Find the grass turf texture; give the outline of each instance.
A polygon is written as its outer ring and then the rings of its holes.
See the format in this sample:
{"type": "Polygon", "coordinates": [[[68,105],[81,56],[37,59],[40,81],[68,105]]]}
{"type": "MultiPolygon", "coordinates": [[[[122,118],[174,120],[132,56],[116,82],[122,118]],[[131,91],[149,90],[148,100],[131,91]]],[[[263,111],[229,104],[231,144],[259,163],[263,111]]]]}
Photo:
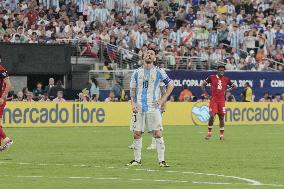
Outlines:
{"type": "Polygon", "coordinates": [[[133,142],[127,127],[57,128],[12,128],[6,129],[7,134],[14,139],[14,143],[8,151],[0,154],[0,164],[1,168],[0,179],[0,188],[19,189],[25,188],[34,189],[56,189],[66,188],[70,189],[109,188],[133,188],[137,189],[151,188],[186,188],[203,189],[212,188],[216,189],[227,188],[233,189],[248,188],[283,188],[279,186],[251,186],[247,181],[215,175],[206,175],[209,173],[253,179],[262,183],[284,185],[284,163],[283,140],[284,127],[274,126],[249,126],[227,127],[225,133],[225,141],[219,141],[217,127],[213,128],[214,137],[209,141],[205,141],[206,127],[182,127],[165,127],[166,159],[171,168],[162,168],[158,167],[156,151],[147,151],[146,148],[151,140],[148,134],[144,135],[143,141],[142,162],[143,166],[126,168],[125,164],[133,159],[133,152],[126,147],[133,142]]]}

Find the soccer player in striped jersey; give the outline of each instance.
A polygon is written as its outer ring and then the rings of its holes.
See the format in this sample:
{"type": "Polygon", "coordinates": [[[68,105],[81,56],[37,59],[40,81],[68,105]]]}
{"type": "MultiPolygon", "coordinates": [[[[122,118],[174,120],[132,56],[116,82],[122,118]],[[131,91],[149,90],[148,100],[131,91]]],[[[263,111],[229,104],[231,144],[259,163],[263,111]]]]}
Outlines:
{"type": "MultiPolygon", "coordinates": [[[[160,91],[161,91],[159,95],[159,98],[164,95],[166,91],[166,87],[164,83],[162,82],[160,82],[160,91]]],[[[147,148],[147,150],[155,150],[156,148],[156,139],[152,136],[152,140],[150,145],[147,148]]],[[[135,120],[134,115],[137,113],[133,113],[133,114],[130,125],[130,131],[133,132],[133,125],[135,120]]],[[[162,115],[165,111],[166,107],[166,103],[164,103],[163,105],[162,103],[160,110],[162,115]]],[[[134,142],[129,146],[127,147],[130,149],[134,149],[134,142]]],[[[152,133],[152,132],[148,134],[152,135],[153,135],[154,134],[152,133]]]]}
{"type": "Polygon", "coordinates": [[[154,61],[156,60],[156,56],[154,50],[149,50],[143,55],[144,62],[143,66],[139,69],[135,70],[132,76],[130,84],[130,93],[132,106],[133,116],[134,121],[133,122],[134,151],[134,159],[127,165],[132,166],[137,166],[141,165],[142,134],[144,132],[144,128],[147,126],[148,132],[153,132],[153,137],[155,138],[158,157],[160,167],[169,167],[165,161],[164,154],[165,150],[165,146],[164,141],[162,135],[162,119],[160,107],[166,102],[174,87],[173,81],[170,79],[164,71],[153,65],[154,61]],[[163,82],[167,87],[165,94],[159,97],[160,89],[159,82],[163,82]]]}

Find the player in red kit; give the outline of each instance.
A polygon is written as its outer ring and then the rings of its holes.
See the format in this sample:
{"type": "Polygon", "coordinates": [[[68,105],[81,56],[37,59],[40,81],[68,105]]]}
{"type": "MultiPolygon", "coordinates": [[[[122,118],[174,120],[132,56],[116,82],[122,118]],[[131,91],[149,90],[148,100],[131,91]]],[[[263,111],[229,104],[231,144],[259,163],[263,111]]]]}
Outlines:
{"type": "Polygon", "coordinates": [[[3,140],[3,144],[0,148],[0,151],[3,151],[7,149],[13,142],[9,137],[7,137],[2,127],[2,119],[4,111],[6,104],[6,98],[12,86],[10,81],[6,70],[0,64],[0,141],[3,140]]]}
{"type": "Polygon", "coordinates": [[[218,71],[217,75],[210,75],[201,85],[201,87],[204,93],[206,93],[205,89],[206,85],[211,84],[211,97],[209,107],[209,112],[210,116],[208,126],[208,133],[206,137],[204,138],[208,140],[212,135],[212,129],[214,122],[215,115],[218,114],[219,119],[220,123],[219,122],[220,128],[220,140],[224,140],[224,117],[226,112],[225,103],[225,93],[226,91],[230,91],[236,88],[236,85],[232,83],[228,77],[224,76],[225,70],[225,66],[218,66],[218,71]]]}

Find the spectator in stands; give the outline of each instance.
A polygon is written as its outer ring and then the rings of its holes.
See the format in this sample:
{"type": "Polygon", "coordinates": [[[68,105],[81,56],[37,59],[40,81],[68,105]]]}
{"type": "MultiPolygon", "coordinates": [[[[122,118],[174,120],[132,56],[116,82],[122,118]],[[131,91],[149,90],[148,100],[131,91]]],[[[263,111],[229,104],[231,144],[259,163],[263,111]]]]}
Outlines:
{"type": "Polygon", "coordinates": [[[284,66],[282,65],[278,65],[277,70],[277,71],[282,72],[284,71],[284,66]]]}
{"type": "Polygon", "coordinates": [[[254,50],[250,50],[249,54],[250,55],[246,57],[245,61],[248,68],[248,69],[252,70],[251,69],[255,67],[256,63],[257,63],[254,56],[255,56],[255,54],[254,50]]]}
{"type": "Polygon", "coordinates": [[[113,81],[114,83],[112,89],[113,93],[114,91],[115,98],[120,99],[121,98],[121,94],[122,90],[121,83],[120,79],[118,77],[113,81]]]}
{"type": "Polygon", "coordinates": [[[276,52],[274,56],[273,57],[275,60],[283,63],[284,56],[283,51],[283,47],[282,50],[280,45],[277,45],[276,50],[276,52]]]}
{"type": "Polygon", "coordinates": [[[236,100],[233,94],[229,91],[227,91],[225,95],[225,98],[226,102],[236,102],[236,100]]]}
{"type": "Polygon", "coordinates": [[[187,98],[187,100],[191,99],[192,95],[193,96],[191,91],[190,91],[188,86],[184,85],[183,87],[183,91],[180,93],[179,97],[179,101],[182,102],[186,101],[187,98]]]}
{"type": "Polygon", "coordinates": [[[29,91],[27,93],[27,98],[22,101],[26,102],[34,102],[33,97],[33,93],[29,91]]]}
{"type": "Polygon", "coordinates": [[[50,96],[49,97],[51,100],[55,98],[57,95],[58,97],[58,91],[64,91],[64,88],[61,81],[59,80],[58,80],[55,86],[51,88],[50,92],[50,96]]]}
{"type": "Polygon", "coordinates": [[[63,97],[63,90],[58,90],[57,92],[57,96],[54,100],[53,98],[53,102],[65,102],[66,101],[63,97]]]}
{"type": "Polygon", "coordinates": [[[51,89],[55,86],[54,83],[54,78],[49,78],[49,84],[45,87],[45,91],[48,95],[50,99],[50,93],[51,89]]]}
{"type": "Polygon", "coordinates": [[[50,102],[51,101],[48,97],[48,93],[46,92],[44,92],[44,94],[40,96],[40,98],[39,102],[50,102]]]}
{"type": "Polygon", "coordinates": [[[86,97],[82,92],[78,94],[78,98],[79,97],[76,101],[81,102],[88,102],[86,97]]]}
{"type": "Polygon", "coordinates": [[[12,100],[14,101],[23,101],[24,100],[24,96],[22,91],[19,91],[16,96],[17,97],[12,100]]]}
{"type": "Polygon", "coordinates": [[[90,97],[91,96],[94,101],[94,98],[97,102],[99,98],[99,91],[98,80],[97,82],[96,78],[92,77],[91,80],[90,97]]]}
{"type": "MultiPolygon", "coordinates": [[[[106,61],[104,63],[103,70],[105,71],[112,71],[113,69],[109,63],[110,62],[106,61]]],[[[113,73],[107,72],[105,72],[103,75],[103,77],[107,80],[111,80],[113,77],[113,73]]]]}
{"type": "Polygon", "coordinates": [[[263,98],[262,98],[258,101],[263,102],[271,102],[271,98],[268,92],[265,92],[263,98]]]}
{"type": "MultiPolygon", "coordinates": [[[[236,48],[236,51],[247,52],[254,49],[256,56],[259,49],[263,49],[266,57],[272,58],[282,62],[283,51],[278,53],[277,44],[282,49],[284,42],[284,37],[282,13],[282,4],[277,1],[246,1],[242,2],[238,1],[184,0],[169,0],[165,1],[143,0],[130,0],[108,1],[96,0],[89,5],[85,0],[74,2],[53,0],[55,1],[45,1],[34,1],[21,1],[17,7],[17,1],[9,1],[9,6],[4,6],[0,16],[4,22],[0,22],[0,40],[4,42],[23,43],[69,43],[71,39],[73,45],[84,45],[83,51],[82,55],[93,56],[98,55],[96,41],[111,42],[116,45],[114,49],[126,50],[139,52],[144,44],[150,44],[153,42],[160,45],[164,38],[166,43],[161,45],[165,47],[171,44],[173,53],[179,52],[181,46],[187,46],[190,52],[192,47],[207,47],[206,44],[211,45],[213,53],[222,42],[230,46],[226,49],[229,54],[232,47],[236,48]]],[[[223,62],[225,53],[222,51],[215,59],[223,62]]],[[[251,63],[246,63],[250,65],[242,67],[242,69],[251,69],[251,63]]],[[[247,54],[243,53],[239,57],[246,59],[247,54]]],[[[106,45],[102,45],[100,50],[103,52],[106,45]]],[[[234,57],[237,65],[240,62],[234,57]]],[[[106,54],[107,58],[113,54],[106,54]]],[[[174,67],[179,69],[185,67],[174,67]]],[[[199,56],[199,49],[196,49],[199,56]]],[[[158,54],[159,49],[156,48],[158,54]]],[[[130,65],[131,68],[135,67],[130,65]]]]}
{"type": "Polygon", "coordinates": [[[178,102],[178,100],[177,96],[173,95],[171,95],[168,101],[169,102],[178,102]]]}
{"type": "Polygon", "coordinates": [[[81,102],[89,102],[90,101],[89,94],[90,94],[89,89],[88,91],[85,87],[85,90],[84,88],[80,94],[79,92],[79,96],[78,94],[79,98],[78,101],[81,102]]]}
{"type": "Polygon", "coordinates": [[[283,102],[283,100],[281,100],[281,95],[282,94],[279,93],[275,94],[274,99],[273,97],[272,102],[283,102]]]}
{"type": "Polygon", "coordinates": [[[234,58],[232,57],[228,57],[226,60],[226,65],[225,66],[226,70],[235,70],[236,68],[235,61],[234,63],[234,58]]]}
{"type": "Polygon", "coordinates": [[[252,97],[253,93],[252,88],[249,83],[250,82],[246,82],[245,84],[245,88],[243,93],[241,93],[241,97],[243,98],[243,102],[252,102],[252,97]]]}
{"type": "Polygon", "coordinates": [[[256,55],[256,62],[261,63],[263,62],[266,57],[265,52],[264,54],[264,49],[259,49],[256,55]]]}
{"type": "Polygon", "coordinates": [[[97,52],[95,46],[88,42],[87,41],[84,45],[83,49],[80,55],[83,56],[81,55],[88,56],[93,58],[97,58],[97,52]]]}
{"type": "Polygon", "coordinates": [[[119,100],[115,97],[115,92],[114,91],[110,91],[109,95],[110,96],[106,98],[105,101],[106,102],[115,102],[119,100]]]}
{"type": "Polygon", "coordinates": [[[33,95],[35,100],[38,101],[40,99],[41,95],[45,94],[44,93],[44,90],[42,88],[42,83],[40,82],[39,81],[36,85],[36,89],[33,90],[33,95]]]}
{"type": "Polygon", "coordinates": [[[202,95],[201,93],[201,98],[196,101],[198,102],[209,102],[209,97],[207,93],[203,93],[202,95]]]}
{"type": "Polygon", "coordinates": [[[27,87],[24,87],[22,90],[23,95],[23,99],[27,99],[27,94],[29,91],[27,87]]]}

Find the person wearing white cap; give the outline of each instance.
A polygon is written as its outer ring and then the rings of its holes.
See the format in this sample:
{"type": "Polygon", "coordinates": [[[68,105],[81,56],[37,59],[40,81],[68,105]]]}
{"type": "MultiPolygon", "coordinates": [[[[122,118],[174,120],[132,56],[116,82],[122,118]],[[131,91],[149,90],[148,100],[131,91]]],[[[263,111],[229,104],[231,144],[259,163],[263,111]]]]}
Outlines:
{"type": "Polygon", "coordinates": [[[245,62],[248,64],[252,65],[252,66],[256,64],[255,54],[254,50],[250,50],[249,53],[250,54],[246,57],[245,62]]]}

